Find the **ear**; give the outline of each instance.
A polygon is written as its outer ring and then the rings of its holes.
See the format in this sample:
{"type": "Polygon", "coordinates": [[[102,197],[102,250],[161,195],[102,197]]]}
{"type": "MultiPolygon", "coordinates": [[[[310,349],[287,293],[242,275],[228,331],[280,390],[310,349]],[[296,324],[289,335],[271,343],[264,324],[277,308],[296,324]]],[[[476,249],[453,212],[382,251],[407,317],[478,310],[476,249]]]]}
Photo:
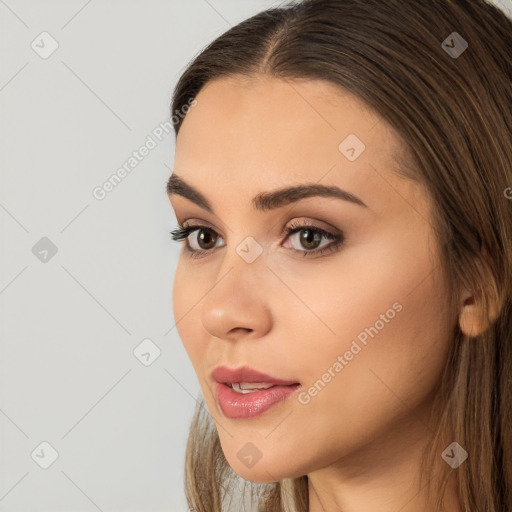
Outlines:
{"type": "Polygon", "coordinates": [[[466,335],[470,337],[475,337],[483,333],[488,328],[489,323],[486,319],[484,308],[482,301],[482,292],[480,288],[477,291],[472,293],[465,290],[463,295],[461,298],[461,309],[459,315],[459,322],[461,331],[466,335]]]}
{"type": "MultiPolygon", "coordinates": [[[[460,303],[459,324],[463,333],[470,337],[475,337],[484,333],[497,318],[501,309],[498,294],[494,280],[488,271],[485,271],[486,279],[483,285],[477,286],[475,290],[471,291],[464,289],[460,298],[460,303]]],[[[484,246],[482,250],[482,256],[488,260],[489,254],[484,246]]]]}

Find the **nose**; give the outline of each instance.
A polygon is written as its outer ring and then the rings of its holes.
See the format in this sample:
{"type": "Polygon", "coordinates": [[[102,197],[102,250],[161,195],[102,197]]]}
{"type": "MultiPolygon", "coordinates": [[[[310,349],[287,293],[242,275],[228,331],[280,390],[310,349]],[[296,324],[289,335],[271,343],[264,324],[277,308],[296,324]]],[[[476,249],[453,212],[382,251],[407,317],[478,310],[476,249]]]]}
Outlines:
{"type": "Polygon", "coordinates": [[[271,314],[267,300],[268,295],[265,289],[265,283],[269,277],[261,274],[270,274],[263,261],[257,263],[247,263],[236,255],[235,259],[230,259],[230,265],[223,265],[209,291],[202,302],[201,319],[205,330],[215,338],[233,341],[243,338],[258,338],[267,334],[271,327],[272,321],[271,314]]]}

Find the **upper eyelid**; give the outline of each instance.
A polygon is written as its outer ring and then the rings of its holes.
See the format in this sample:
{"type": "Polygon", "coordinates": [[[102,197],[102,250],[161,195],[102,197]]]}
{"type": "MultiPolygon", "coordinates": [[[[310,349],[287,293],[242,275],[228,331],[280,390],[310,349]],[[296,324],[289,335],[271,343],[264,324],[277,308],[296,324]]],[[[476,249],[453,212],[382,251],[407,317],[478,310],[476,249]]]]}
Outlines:
{"type": "MultiPolygon", "coordinates": [[[[313,227],[316,229],[328,231],[332,230],[336,232],[342,233],[342,229],[325,220],[315,219],[317,220],[309,219],[309,215],[295,217],[287,221],[282,230],[283,234],[285,231],[287,226],[291,224],[296,224],[307,227],[313,227]],[[322,224],[322,226],[316,224],[322,224]]],[[[218,233],[217,229],[211,222],[191,216],[182,221],[181,222],[176,214],[175,216],[178,222],[181,225],[188,223],[186,227],[205,227],[213,230],[218,233]]],[[[226,226],[231,233],[232,231],[230,228],[226,226]]],[[[279,224],[282,221],[278,221],[279,224]]]]}
{"type": "MultiPolygon", "coordinates": [[[[291,229],[295,230],[295,232],[299,231],[302,229],[312,228],[321,232],[334,236],[344,236],[344,232],[336,228],[332,227],[327,228],[318,226],[312,221],[291,221],[283,226],[280,235],[285,235],[291,229]],[[332,233],[330,230],[336,231],[332,233]],[[337,230],[340,233],[336,233],[337,230]]],[[[208,229],[215,232],[216,234],[220,236],[218,230],[210,225],[202,223],[194,224],[195,223],[185,225],[180,222],[180,224],[186,229],[188,229],[192,232],[204,228],[208,229]]]]}

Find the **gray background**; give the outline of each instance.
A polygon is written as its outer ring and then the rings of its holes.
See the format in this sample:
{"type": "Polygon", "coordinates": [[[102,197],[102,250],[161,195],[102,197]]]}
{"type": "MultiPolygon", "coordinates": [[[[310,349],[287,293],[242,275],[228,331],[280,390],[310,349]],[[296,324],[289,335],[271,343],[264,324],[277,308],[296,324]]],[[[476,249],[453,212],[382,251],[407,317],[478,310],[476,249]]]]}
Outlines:
{"type": "MultiPolygon", "coordinates": [[[[168,117],[172,89],[185,65],[201,48],[232,25],[269,6],[280,4],[279,0],[92,0],[42,1],[0,0],[0,228],[1,238],[0,261],[0,511],[68,512],[73,511],[134,512],[187,511],[183,488],[183,467],[187,429],[200,391],[194,371],[176,332],[171,303],[172,284],[179,248],[168,236],[176,222],[164,191],[173,163],[174,139],[172,132],[159,141],[154,132],[168,117]],[[92,192],[110,178],[150,136],[157,144],[101,201],[92,192]],[[55,53],[47,54],[58,43],[55,53]]],[[[502,0],[498,3],[512,16],[512,0],[502,0]]]]}

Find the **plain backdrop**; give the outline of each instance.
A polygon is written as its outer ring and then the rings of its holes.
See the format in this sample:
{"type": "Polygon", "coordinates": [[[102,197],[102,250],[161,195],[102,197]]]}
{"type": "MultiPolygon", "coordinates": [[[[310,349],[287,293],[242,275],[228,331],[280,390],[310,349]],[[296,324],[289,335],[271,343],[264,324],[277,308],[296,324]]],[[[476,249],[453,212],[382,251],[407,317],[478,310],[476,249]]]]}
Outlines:
{"type": "MultiPolygon", "coordinates": [[[[210,41],[236,23],[265,8],[281,3],[277,0],[0,0],[0,465],[0,512],[67,512],[185,512],[183,465],[188,426],[201,389],[176,330],[171,301],[172,284],[180,246],[168,234],[177,225],[164,190],[173,165],[174,134],[163,131],[161,124],[169,119],[169,106],[173,87],[187,63],[210,41]],[[127,170],[114,188],[102,185],[124,165],[127,170]],[[150,149],[133,166],[133,152],[145,145],[150,149]]],[[[502,0],[498,3],[512,16],[512,0],[502,0]]]]}

